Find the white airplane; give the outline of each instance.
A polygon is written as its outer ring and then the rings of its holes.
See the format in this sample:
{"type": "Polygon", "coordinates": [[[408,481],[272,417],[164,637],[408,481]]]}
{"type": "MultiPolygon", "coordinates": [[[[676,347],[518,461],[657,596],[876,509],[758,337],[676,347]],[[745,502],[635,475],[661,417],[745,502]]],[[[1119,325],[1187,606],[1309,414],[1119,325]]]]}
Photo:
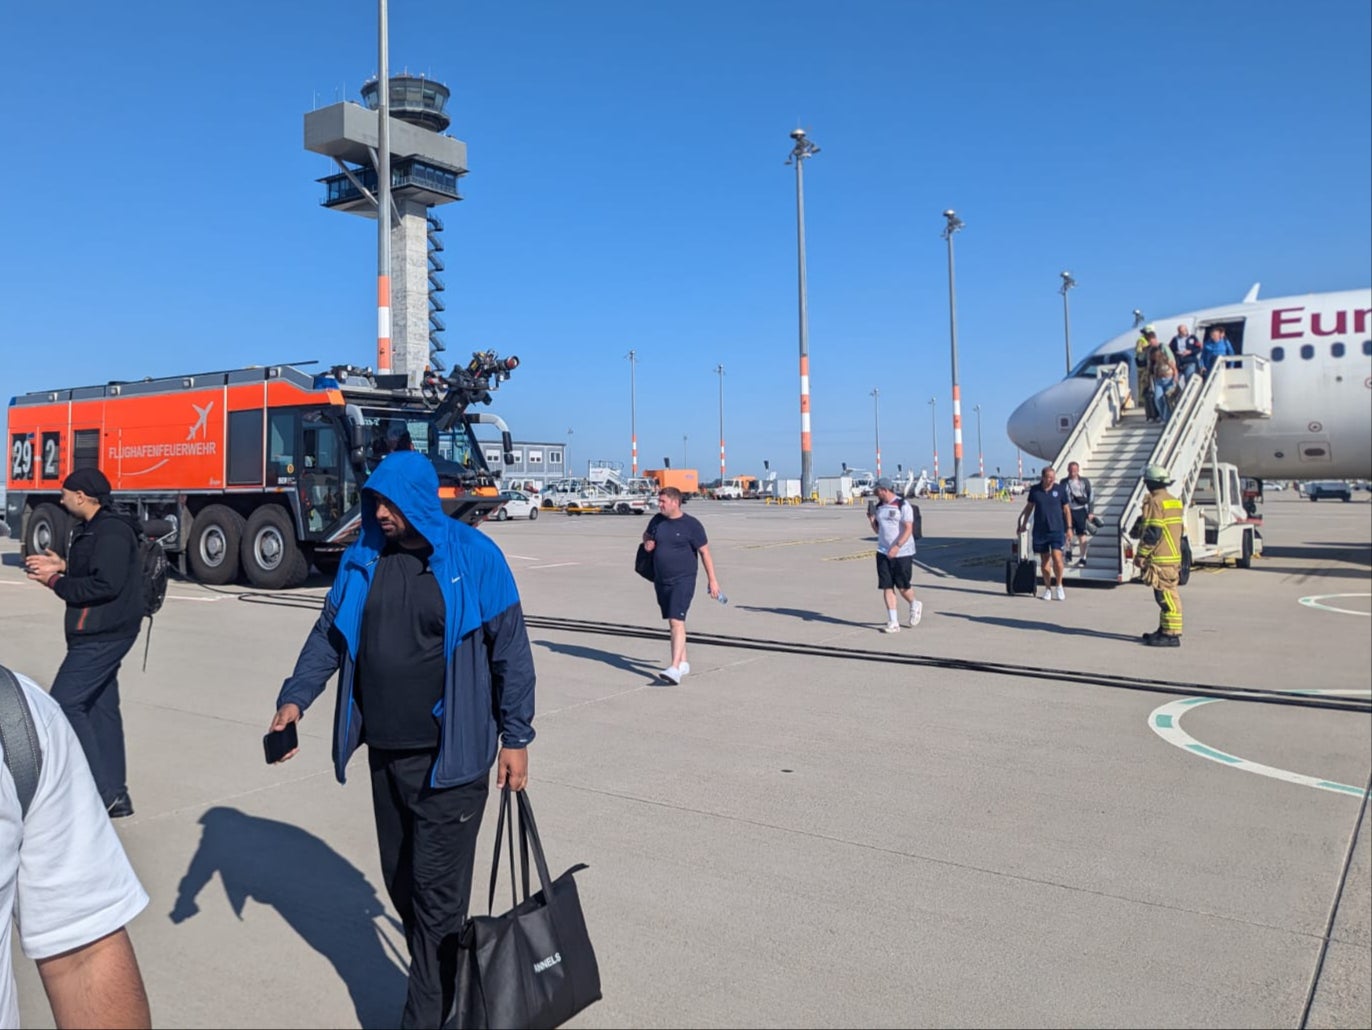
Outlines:
{"type": "MultiPolygon", "coordinates": [[[[1244,476],[1279,479],[1372,478],[1372,288],[1259,300],[1257,283],[1240,303],[1152,320],[1164,347],[1183,323],[1202,342],[1210,326],[1222,325],[1236,352],[1262,355],[1270,360],[1273,415],[1269,418],[1221,419],[1218,430],[1219,459],[1234,464],[1244,476]]],[[[1007,433],[1017,446],[1040,459],[1053,460],[1094,393],[1098,366],[1127,362],[1135,388],[1134,350],[1140,331],[1136,328],[1097,347],[1062,381],[1031,396],[1008,418],[1007,433]]]]}

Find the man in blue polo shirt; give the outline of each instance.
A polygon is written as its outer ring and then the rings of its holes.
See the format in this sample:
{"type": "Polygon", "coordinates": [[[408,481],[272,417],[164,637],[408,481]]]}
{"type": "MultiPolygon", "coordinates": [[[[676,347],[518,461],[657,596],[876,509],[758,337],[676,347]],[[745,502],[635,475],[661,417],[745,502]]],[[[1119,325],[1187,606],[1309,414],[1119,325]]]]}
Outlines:
{"type": "Polygon", "coordinates": [[[1063,583],[1064,560],[1063,555],[1067,528],[1071,523],[1068,493],[1063,485],[1056,483],[1055,469],[1049,466],[1042,470],[1040,483],[1030,489],[1025,507],[1019,516],[1018,533],[1022,534],[1026,529],[1030,515],[1034,517],[1032,539],[1034,552],[1041,556],[1044,587],[1039,599],[1066,601],[1063,583]]]}

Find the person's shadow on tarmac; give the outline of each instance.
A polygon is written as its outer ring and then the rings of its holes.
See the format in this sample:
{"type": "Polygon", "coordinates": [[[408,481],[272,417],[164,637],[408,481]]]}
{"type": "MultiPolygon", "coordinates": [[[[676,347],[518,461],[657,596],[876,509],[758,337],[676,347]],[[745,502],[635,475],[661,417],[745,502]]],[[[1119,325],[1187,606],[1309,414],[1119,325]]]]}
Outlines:
{"type": "Polygon", "coordinates": [[[349,991],[361,1027],[393,1027],[405,1002],[408,961],[384,941],[374,920],[383,916],[398,926],[363,873],[317,837],[288,823],[247,815],[232,807],[213,807],[200,818],[203,830],[198,850],[179,885],[177,899],[169,918],[178,924],[198,913],[197,896],[218,872],[233,912],[241,918],[247,899],[273,907],[302,938],[330,962],[349,991]]]}

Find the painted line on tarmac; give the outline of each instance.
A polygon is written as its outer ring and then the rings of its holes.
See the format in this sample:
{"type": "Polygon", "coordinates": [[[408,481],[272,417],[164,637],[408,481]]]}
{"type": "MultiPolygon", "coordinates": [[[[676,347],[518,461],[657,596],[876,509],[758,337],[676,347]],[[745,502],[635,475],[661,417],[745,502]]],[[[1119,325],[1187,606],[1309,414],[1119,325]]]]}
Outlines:
{"type": "Polygon", "coordinates": [[[579,565],[579,562],[562,562],[560,563],[555,563],[530,566],[529,569],[545,569],[579,565]]]}
{"type": "Polygon", "coordinates": [[[767,549],[781,547],[795,546],[833,542],[845,539],[845,537],[833,536],[832,537],[803,539],[745,545],[743,549],[767,549]]]}
{"type": "Polygon", "coordinates": [[[1300,598],[1299,603],[1308,607],[1326,611],[1368,617],[1372,617],[1372,612],[1344,608],[1320,603],[1328,599],[1351,598],[1367,598],[1372,597],[1372,593],[1362,592],[1360,593],[1347,593],[1315,595],[1300,598]]]}
{"type": "MultiPolygon", "coordinates": [[[[1155,709],[1148,717],[1149,727],[1165,741],[1189,753],[1239,770],[1322,790],[1354,796],[1361,799],[1364,795],[1363,788],[1335,782],[1261,764],[1209,747],[1190,736],[1180,726],[1182,716],[1193,708],[1223,700],[1219,698],[1193,697],[1170,702],[1155,709]]],[[[1308,695],[1341,695],[1368,696],[1372,691],[1360,690],[1310,690],[1290,692],[1308,695]]]]}

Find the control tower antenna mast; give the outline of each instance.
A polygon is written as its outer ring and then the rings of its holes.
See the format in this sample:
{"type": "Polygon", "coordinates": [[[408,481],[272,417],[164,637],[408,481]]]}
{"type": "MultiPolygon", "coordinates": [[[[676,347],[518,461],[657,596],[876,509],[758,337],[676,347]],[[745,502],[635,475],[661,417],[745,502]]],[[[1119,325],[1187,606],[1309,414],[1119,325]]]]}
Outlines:
{"type": "Polygon", "coordinates": [[[379,8],[379,81],[377,175],[377,209],[378,243],[377,304],[378,313],[377,368],[380,374],[390,374],[392,370],[390,286],[391,261],[391,158],[389,124],[389,90],[387,0],[378,0],[379,8]]]}

